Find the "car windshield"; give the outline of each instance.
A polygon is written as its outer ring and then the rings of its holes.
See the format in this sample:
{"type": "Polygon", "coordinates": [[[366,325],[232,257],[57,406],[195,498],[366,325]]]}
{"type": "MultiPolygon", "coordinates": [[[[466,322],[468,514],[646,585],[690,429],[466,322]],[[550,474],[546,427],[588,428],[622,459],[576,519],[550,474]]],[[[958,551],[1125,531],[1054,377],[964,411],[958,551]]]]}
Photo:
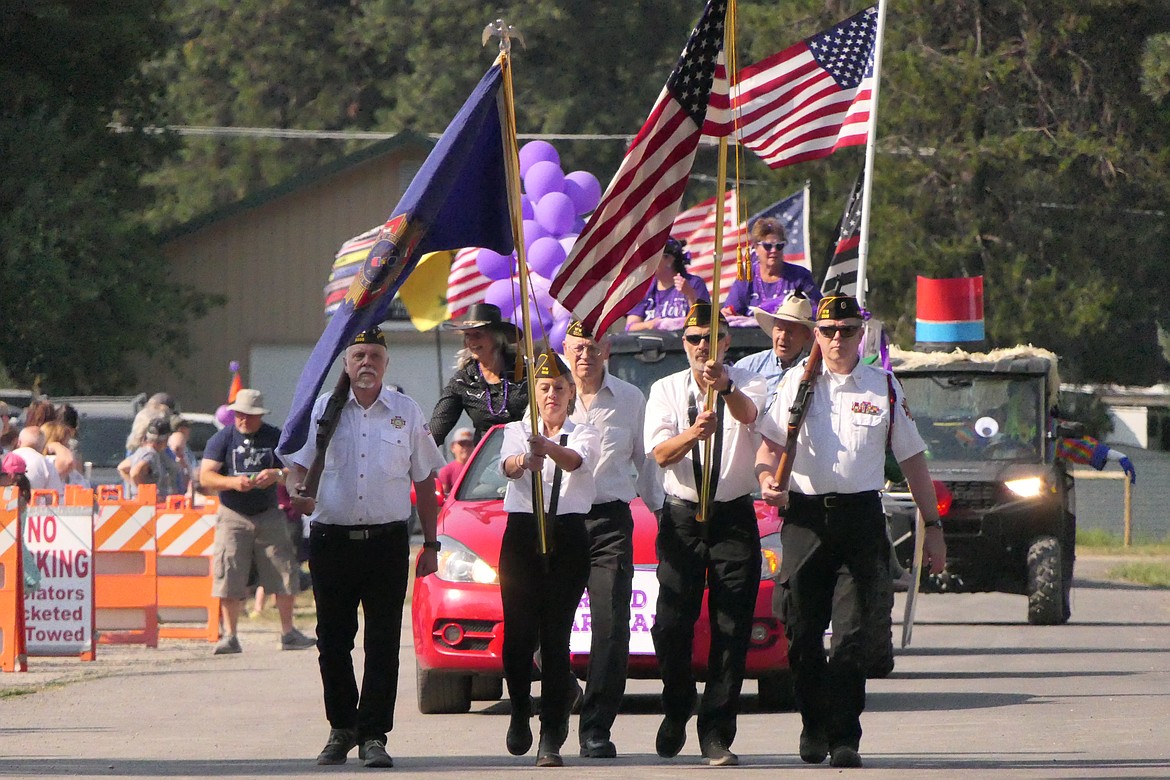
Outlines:
{"type": "Polygon", "coordinates": [[[490,430],[478,450],[468,463],[456,496],[459,501],[475,501],[498,500],[503,498],[507,483],[499,468],[500,451],[503,440],[503,427],[498,427],[490,430]]]}
{"type": "MultiPolygon", "coordinates": [[[[653,352],[648,356],[641,352],[619,352],[611,354],[607,368],[616,376],[638,387],[647,395],[653,383],[666,376],[686,369],[689,365],[685,354],[680,347],[676,350],[653,352]]],[[[728,349],[724,362],[728,364],[733,364],[746,356],[767,348],[767,342],[759,343],[745,342],[735,339],[728,349]]]]}
{"type": "Polygon", "coordinates": [[[88,414],[83,416],[80,422],[78,435],[79,447],[82,462],[91,462],[95,468],[115,468],[126,456],[126,440],[131,428],[132,420],[125,416],[104,416],[88,414]]]}
{"type": "Polygon", "coordinates": [[[958,373],[910,374],[899,376],[910,411],[928,448],[928,456],[935,460],[978,461],[989,460],[1035,462],[1042,457],[1046,429],[1043,402],[1043,378],[1035,376],[1006,376],[1002,374],[958,373]]]}

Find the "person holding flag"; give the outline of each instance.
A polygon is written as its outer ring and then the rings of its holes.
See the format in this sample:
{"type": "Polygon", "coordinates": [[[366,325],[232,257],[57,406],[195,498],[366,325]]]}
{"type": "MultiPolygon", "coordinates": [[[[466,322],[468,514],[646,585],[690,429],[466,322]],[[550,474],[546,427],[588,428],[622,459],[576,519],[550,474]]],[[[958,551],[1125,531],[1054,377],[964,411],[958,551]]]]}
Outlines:
{"type": "Polygon", "coordinates": [[[569,369],[552,351],[539,355],[533,373],[538,419],[507,423],[499,458],[500,472],[508,480],[502,507],[509,513],[500,548],[499,576],[504,622],[503,666],[512,712],[505,745],[511,755],[524,755],[531,748],[531,684],[534,652],[540,647],[542,690],[537,767],[563,766],[560,749],[567,738],[572,697],[569,644],[574,615],[589,576],[589,537],[584,523],[596,496],[594,473],[601,450],[600,432],[592,425],[575,423],[571,418],[577,393],[569,369]],[[543,482],[545,524],[550,530],[549,555],[544,561],[538,550],[539,519],[533,509],[536,480],[543,482]]]}

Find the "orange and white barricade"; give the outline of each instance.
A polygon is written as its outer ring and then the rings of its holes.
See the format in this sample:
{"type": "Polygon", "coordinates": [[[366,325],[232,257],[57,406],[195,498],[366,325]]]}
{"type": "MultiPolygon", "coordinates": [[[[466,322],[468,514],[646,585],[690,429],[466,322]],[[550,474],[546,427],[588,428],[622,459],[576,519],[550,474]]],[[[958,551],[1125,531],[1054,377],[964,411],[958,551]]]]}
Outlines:
{"type": "Polygon", "coordinates": [[[157,556],[155,538],[155,486],[142,484],[135,499],[126,500],[122,498],[120,486],[99,486],[94,523],[95,576],[95,600],[97,629],[101,643],[138,643],[157,648],[159,637],[157,583],[157,556]]]}
{"type": "Polygon", "coordinates": [[[24,589],[20,540],[20,521],[15,488],[4,488],[0,504],[0,670],[6,672],[27,671],[24,635],[24,589]]]}
{"type": "Polygon", "coordinates": [[[219,599],[212,596],[212,553],[218,503],[215,499],[194,509],[183,496],[169,496],[166,504],[158,508],[155,521],[156,525],[158,615],[160,622],[160,636],[167,638],[192,638],[215,642],[220,638],[219,599]]]}

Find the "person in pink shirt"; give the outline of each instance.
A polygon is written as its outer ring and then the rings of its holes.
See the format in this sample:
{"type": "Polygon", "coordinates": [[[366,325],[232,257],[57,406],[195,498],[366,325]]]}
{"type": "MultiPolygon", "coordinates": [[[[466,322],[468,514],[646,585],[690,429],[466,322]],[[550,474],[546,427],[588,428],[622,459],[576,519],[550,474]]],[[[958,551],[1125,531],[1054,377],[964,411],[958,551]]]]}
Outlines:
{"type": "Polygon", "coordinates": [[[439,470],[437,476],[437,481],[441,488],[443,497],[448,496],[453,488],[456,481],[461,474],[474,449],[475,443],[474,431],[469,428],[460,428],[454,432],[450,447],[453,459],[439,470]]]}

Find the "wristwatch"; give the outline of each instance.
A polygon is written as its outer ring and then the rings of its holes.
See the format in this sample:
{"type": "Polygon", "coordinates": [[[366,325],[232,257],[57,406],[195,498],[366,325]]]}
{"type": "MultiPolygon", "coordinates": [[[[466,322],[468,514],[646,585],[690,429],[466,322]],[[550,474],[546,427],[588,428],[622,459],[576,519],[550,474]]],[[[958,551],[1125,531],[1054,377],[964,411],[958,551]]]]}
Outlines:
{"type": "Polygon", "coordinates": [[[924,521],[923,525],[926,528],[936,527],[942,530],[943,526],[941,519],[936,519],[928,521],[924,521]]]}
{"type": "Polygon", "coordinates": [[[725,396],[729,395],[734,392],[735,388],[734,382],[728,377],[728,385],[726,389],[717,393],[721,396],[725,396]]]}
{"type": "Polygon", "coordinates": [[[442,546],[440,541],[436,540],[434,541],[424,541],[422,548],[425,550],[432,550],[436,552],[440,551],[442,546]]]}

